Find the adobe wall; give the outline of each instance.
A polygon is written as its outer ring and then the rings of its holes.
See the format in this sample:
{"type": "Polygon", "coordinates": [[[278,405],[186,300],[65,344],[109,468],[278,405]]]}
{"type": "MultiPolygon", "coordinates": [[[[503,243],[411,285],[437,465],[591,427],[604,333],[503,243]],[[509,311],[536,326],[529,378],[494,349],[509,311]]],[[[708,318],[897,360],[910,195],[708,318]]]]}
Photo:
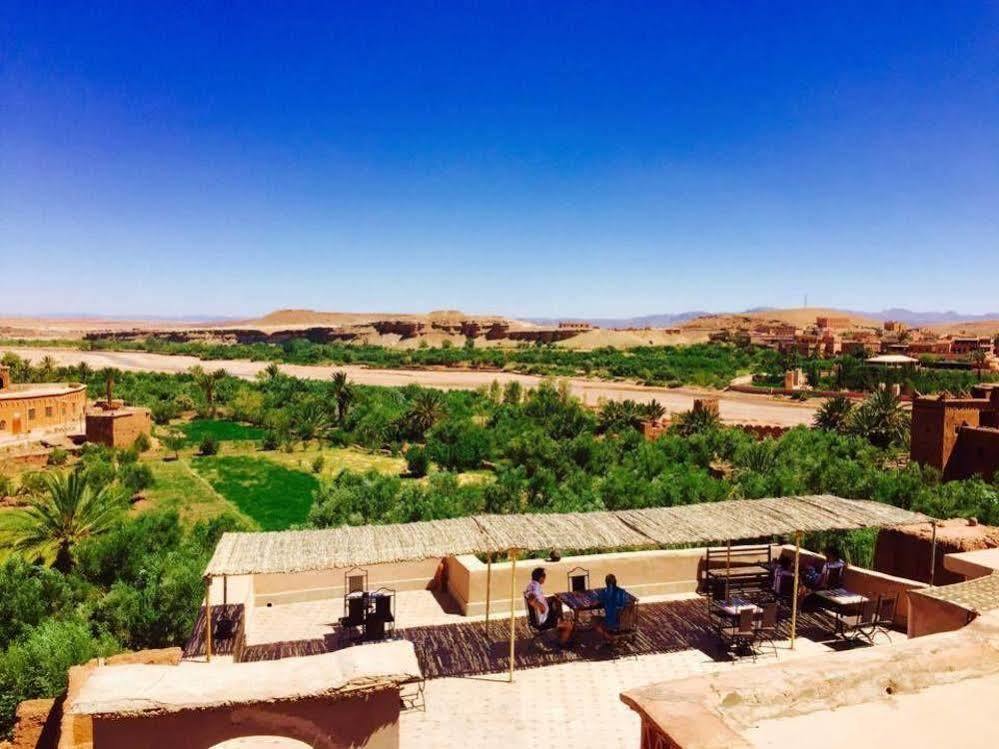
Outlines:
{"type": "MultiPolygon", "coordinates": [[[[252,600],[256,606],[263,606],[343,597],[344,593],[345,574],[348,568],[292,573],[257,574],[252,576],[252,600]]],[[[410,590],[426,590],[434,579],[441,559],[423,560],[366,566],[369,590],[384,586],[397,591],[410,590]]],[[[213,579],[212,600],[219,603],[222,579],[213,579]]],[[[240,602],[233,598],[232,578],[230,578],[229,603],[240,602]]]]}
{"type": "Polygon", "coordinates": [[[60,430],[68,432],[78,430],[81,425],[86,406],[86,387],[82,385],[69,386],[63,393],[55,393],[32,395],[26,390],[22,396],[17,389],[0,391],[0,439],[29,434],[34,431],[41,430],[51,431],[60,430]]]}
{"type": "Polygon", "coordinates": [[[280,736],[299,740],[316,749],[397,749],[399,745],[399,724],[400,704],[398,688],[387,688],[348,698],[310,698],[288,701],[237,705],[201,710],[192,710],[162,715],[108,717],[96,715],[93,720],[93,749],[208,749],[226,740],[242,737],[263,736],[280,736]]]}
{"type": "MultiPolygon", "coordinates": [[[[567,590],[568,572],[577,566],[589,571],[591,586],[599,587],[608,573],[615,574],[620,585],[641,598],[645,596],[697,592],[703,573],[705,547],[677,550],[650,550],[562,557],[558,563],[539,558],[518,560],[516,566],[514,607],[519,614],[524,606],[521,595],[530,580],[531,571],[537,567],[545,568],[547,575],[546,590],[551,593],[567,590]]],[[[488,567],[474,555],[462,555],[446,559],[448,589],[465,616],[485,614],[488,567]]],[[[509,611],[511,564],[505,561],[493,564],[489,586],[492,611],[509,611]]],[[[748,558],[740,556],[740,561],[745,563],[748,558]]]]}
{"type": "Polygon", "coordinates": [[[114,448],[130,448],[141,434],[150,435],[152,427],[152,422],[149,409],[129,407],[110,411],[92,410],[86,414],[86,437],[88,441],[114,448]]]}
{"type": "Polygon", "coordinates": [[[964,427],[959,429],[950,458],[946,465],[944,476],[945,480],[966,479],[978,476],[990,483],[999,471],[999,429],[980,427],[964,427]]]}
{"type": "Polygon", "coordinates": [[[910,611],[907,628],[907,634],[909,638],[919,637],[957,630],[968,624],[974,617],[968,610],[953,603],[917,594],[910,597],[909,606],[910,611]]]}

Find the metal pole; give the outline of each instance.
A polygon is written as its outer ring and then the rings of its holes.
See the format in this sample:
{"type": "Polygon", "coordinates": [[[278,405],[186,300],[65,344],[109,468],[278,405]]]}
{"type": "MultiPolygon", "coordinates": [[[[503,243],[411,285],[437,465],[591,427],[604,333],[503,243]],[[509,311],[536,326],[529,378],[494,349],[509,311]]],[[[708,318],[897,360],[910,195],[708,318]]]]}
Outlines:
{"type": "Polygon", "coordinates": [[[509,553],[511,561],[510,580],[510,609],[509,632],[509,654],[510,658],[509,667],[509,681],[513,682],[513,677],[515,658],[515,611],[514,607],[515,585],[515,578],[517,554],[517,549],[511,549],[509,553]]]}
{"type": "Polygon", "coordinates": [[[790,648],[793,650],[795,646],[797,619],[799,582],[799,565],[800,555],[801,531],[796,531],[795,538],[794,574],[793,583],[792,616],[790,638],[790,648]]]}
{"type": "Polygon", "coordinates": [[[492,553],[487,554],[487,572],[486,591],[485,614],[485,622],[488,630],[488,626],[490,617],[490,603],[492,560],[492,553]]]}
{"type": "Polygon", "coordinates": [[[937,525],[936,520],[931,520],[932,530],[931,555],[931,560],[929,580],[929,585],[933,586],[935,578],[937,530],[937,525]]]}
{"type": "Polygon", "coordinates": [[[731,553],[731,539],[728,539],[726,549],[726,567],[725,590],[725,600],[728,601],[730,597],[729,592],[731,553]]]}
{"type": "Polygon", "coordinates": [[[211,658],[212,637],[211,616],[211,603],[210,599],[211,585],[211,577],[205,577],[205,609],[206,643],[206,662],[210,662],[211,658]]]}

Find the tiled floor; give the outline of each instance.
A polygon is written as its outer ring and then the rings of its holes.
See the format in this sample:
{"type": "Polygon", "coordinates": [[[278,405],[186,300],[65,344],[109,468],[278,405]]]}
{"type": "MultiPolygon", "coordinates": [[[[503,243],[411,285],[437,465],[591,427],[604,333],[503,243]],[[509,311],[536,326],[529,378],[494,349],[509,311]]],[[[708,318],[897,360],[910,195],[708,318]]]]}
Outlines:
{"type": "MultiPolygon", "coordinates": [[[[752,660],[721,664],[697,649],[679,652],[600,661],[585,661],[528,669],[515,673],[513,684],[506,682],[506,673],[482,677],[432,679],[426,683],[426,710],[406,712],[401,716],[401,746],[405,749],[434,749],[469,746],[479,749],[510,749],[514,747],[562,747],[612,749],[638,749],[640,718],[619,700],[620,692],[648,683],[737,668],[753,668],[752,660]]],[[[792,652],[785,643],[778,643],[778,660],[822,654],[834,658],[834,653],[822,645],[800,638],[792,652]]],[[[758,659],[760,665],[775,662],[773,654],[758,659]]]]}

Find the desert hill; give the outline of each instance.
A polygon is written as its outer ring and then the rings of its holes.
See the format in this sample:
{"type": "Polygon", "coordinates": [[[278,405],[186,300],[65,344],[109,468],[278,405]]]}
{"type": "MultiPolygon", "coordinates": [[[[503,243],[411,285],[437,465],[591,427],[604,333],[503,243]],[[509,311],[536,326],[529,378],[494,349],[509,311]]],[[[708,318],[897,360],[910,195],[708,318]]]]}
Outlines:
{"type": "Polygon", "coordinates": [[[925,326],[925,328],[941,336],[952,335],[983,336],[993,337],[999,335],[999,319],[980,320],[959,322],[949,322],[925,326]]]}
{"type": "Polygon", "coordinates": [[[875,318],[848,311],[826,308],[803,308],[771,309],[733,313],[712,314],[700,316],[680,325],[686,331],[710,331],[728,329],[750,328],[755,324],[770,322],[789,324],[801,328],[815,324],[817,317],[847,318],[852,328],[881,328],[881,322],[875,318]]]}

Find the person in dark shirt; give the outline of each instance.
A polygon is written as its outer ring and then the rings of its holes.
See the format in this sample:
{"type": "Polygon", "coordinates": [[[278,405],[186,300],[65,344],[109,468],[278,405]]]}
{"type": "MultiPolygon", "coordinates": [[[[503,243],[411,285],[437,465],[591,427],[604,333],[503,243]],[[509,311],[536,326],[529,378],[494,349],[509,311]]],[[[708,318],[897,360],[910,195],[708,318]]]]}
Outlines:
{"type": "Polygon", "coordinates": [[[604,612],[603,616],[594,617],[594,629],[608,642],[612,642],[620,627],[620,616],[621,612],[629,602],[630,598],[626,591],[618,586],[615,575],[609,573],[605,579],[605,586],[599,594],[600,602],[604,612]]]}

